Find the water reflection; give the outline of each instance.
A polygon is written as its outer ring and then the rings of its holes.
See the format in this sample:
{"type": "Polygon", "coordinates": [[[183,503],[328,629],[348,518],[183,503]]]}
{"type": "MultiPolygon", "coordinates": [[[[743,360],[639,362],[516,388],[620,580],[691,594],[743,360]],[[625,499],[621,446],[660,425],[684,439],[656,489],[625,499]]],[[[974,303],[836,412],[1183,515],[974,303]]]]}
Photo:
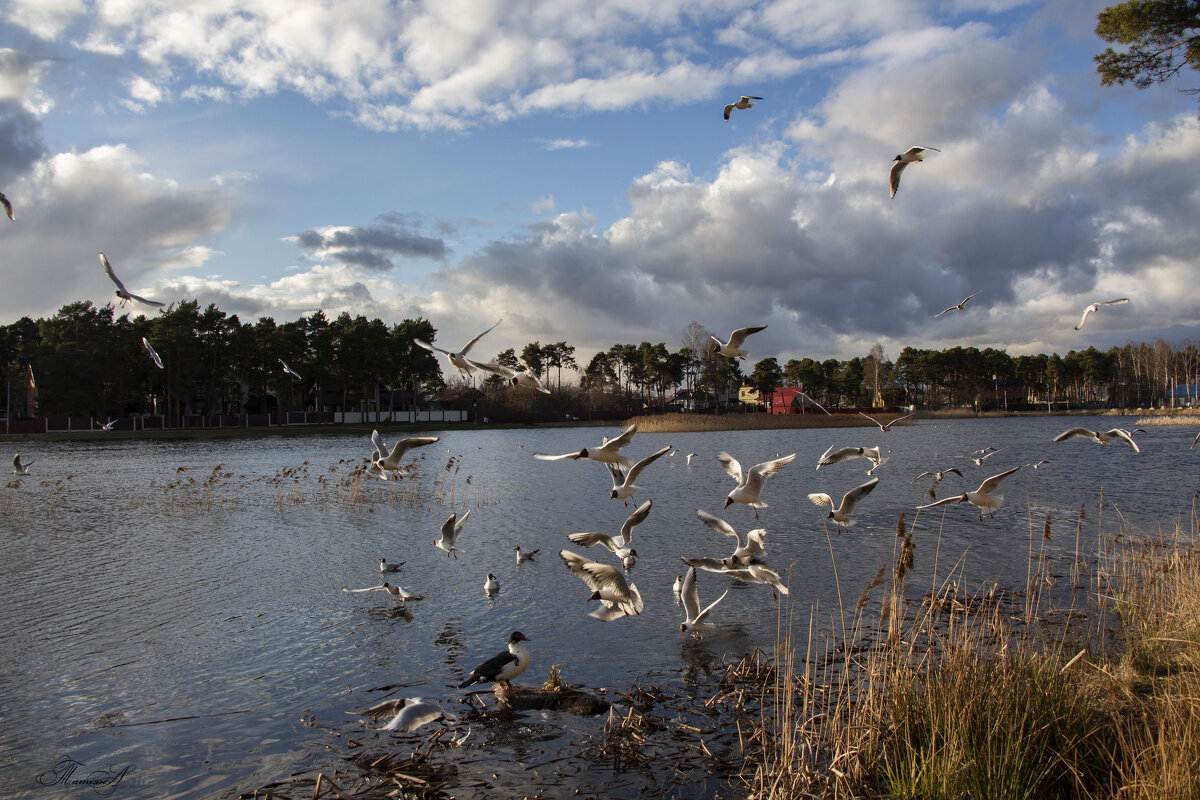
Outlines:
{"type": "MultiPolygon", "coordinates": [[[[605,624],[592,619],[578,581],[555,556],[573,531],[618,530],[629,511],[610,499],[610,476],[593,462],[538,462],[531,452],[563,453],[621,428],[443,432],[447,455],[430,456],[405,482],[355,481],[347,477],[368,446],[365,438],[336,435],[274,440],[38,442],[38,467],[67,477],[0,490],[0,575],[7,589],[0,617],[0,691],[5,701],[0,757],[16,766],[0,773],[0,795],[34,799],[33,774],[46,768],[47,749],[90,763],[120,755],[160,797],[229,796],[286,775],[325,744],[299,720],[305,710],[327,719],[357,705],[346,685],[402,685],[461,710],[464,694],[451,689],[476,662],[500,650],[513,629],[529,635],[533,661],[521,682],[537,686],[555,664],[570,685],[624,691],[649,674],[659,682],[700,680],[718,660],[773,646],[778,608],[767,587],[706,575],[704,598],[731,589],[712,615],[718,629],[697,639],[679,634],[682,611],[671,589],[684,555],[725,557],[728,545],[695,519],[696,509],[718,507],[731,485],[715,454],[727,449],[749,464],[795,450],[799,457],[769,480],[758,523],[747,506],[721,513],[736,529],[767,528],[767,557],[792,590],[786,601],[803,626],[814,605],[823,631],[896,554],[896,517],[905,512],[916,556],[910,583],[914,597],[943,590],[950,572],[967,593],[993,584],[1020,589],[1033,573],[1054,581],[1053,592],[1069,592],[1077,561],[1093,570],[1100,530],[1111,531],[1123,520],[1152,528],[1181,521],[1190,532],[1193,491],[1178,480],[1200,456],[1187,429],[1147,428],[1139,455],[1126,448],[1055,450],[1049,441],[1066,426],[1058,419],[931,421],[882,433],[868,429],[637,435],[629,454],[639,458],[668,443],[695,458],[661,458],[638,478],[654,508],[637,531],[638,562],[632,573],[646,602],[644,613],[605,624]],[[838,496],[864,479],[852,463],[813,470],[817,459],[834,442],[891,449],[878,488],[855,509],[856,527],[836,533],[804,496],[817,489],[838,496]],[[959,505],[916,514],[928,487],[911,479],[926,469],[961,464],[937,489],[941,497],[974,487],[986,476],[1049,456],[1051,461],[1005,479],[1006,504],[991,520],[959,505]],[[380,553],[404,560],[403,586],[426,600],[399,604],[379,593],[345,594],[340,587],[378,585],[380,553]],[[472,511],[457,560],[429,544],[451,510],[472,511]],[[978,443],[1002,447],[984,466],[950,460],[978,443]],[[504,589],[490,598],[480,589],[490,571],[504,589]],[[539,559],[517,563],[517,548],[543,551],[539,559]]],[[[550,715],[512,723],[496,743],[512,752],[521,727],[546,737],[597,723],[550,715]]]]}

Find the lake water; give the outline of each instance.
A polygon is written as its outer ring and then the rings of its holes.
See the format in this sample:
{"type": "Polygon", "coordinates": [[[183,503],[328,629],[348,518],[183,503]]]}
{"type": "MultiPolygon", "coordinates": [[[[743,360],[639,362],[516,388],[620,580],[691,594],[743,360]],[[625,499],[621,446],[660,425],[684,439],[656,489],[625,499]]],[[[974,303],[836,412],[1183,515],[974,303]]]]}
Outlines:
{"type": "MultiPolygon", "coordinates": [[[[54,766],[72,758],[78,778],[93,770],[133,768],[110,796],[172,798],[233,797],[320,761],[329,738],[300,719],[361,730],[359,719],[345,714],[381,699],[377,687],[404,685],[399,695],[437,698],[450,710],[461,710],[459,683],[474,665],[502,649],[512,629],[526,633],[534,662],[518,682],[540,685],[554,664],[570,684],[622,692],[647,675],[668,684],[696,662],[774,645],[777,607],[768,589],[701,572],[701,602],[731,590],[712,615],[719,628],[698,642],[678,632],[682,614],[670,591],[683,555],[727,556],[733,544],[696,520],[698,507],[722,516],[740,532],[766,527],[768,557],[789,583],[793,605],[805,615],[818,603],[826,626],[837,603],[830,541],[847,606],[893,553],[897,515],[927,501],[928,479],[909,484],[920,471],[958,466],[965,477],[948,476],[938,496],[957,494],[1012,466],[1049,459],[1039,470],[1023,469],[1004,482],[1005,507],[990,520],[965,503],[923,512],[916,529],[916,592],[941,579],[958,564],[965,584],[1025,587],[1031,534],[1039,548],[1045,515],[1057,519],[1051,553],[1074,553],[1076,515],[1086,505],[1092,551],[1102,486],[1106,530],[1123,520],[1144,530],[1191,529],[1198,451],[1187,450],[1195,431],[1187,427],[1152,427],[1138,437],[1143,452],[1080,440],[1051,444],[1052,436],[1081,420],[1064,418],[930,420],[884,432],[868,428],[637,435],[625,453],[637,459],[668,443],[680,451],[646,468],[635,501],[654,500],[650,516],[634,533],[640,559],[630,574],[645,599],[645,613],[607,624],[588,618],[587,590],[556,555],[565,547],[607,562],[609,552],[572,545],[566,534],[594,530],[615,534],[631,509],[609,498],[610,476],[594,461],[536,461],[532,452],[561,453],[595,445],[621,428],[450,431],[420,451],[417,477],[399,483],[346,477],[371,447],[361,435],[197,441],[20,442],[33,474],[0,491],[0,569],[5,587],[0,630],[0,795],[21,798],[56,796],[54,766]],[[882,482],[858,507],[855,527],[840,533],[804,495],[822,490],[836,497],[865,480],[863,459],[814,470],[818,456],[830,445],[881,446],[891,457],[877,472],[882,482]],[[767,482],[759,522],[747,506],[720,507],[733,484],[714,456],[726,449],[746,465],[796,451],[798,459],[767,482]],[[400,605],[383,593],[347,594],[340,589],[377,585],[379,557],[407,562],[395,582],[426,599],[400,605]],[[430,544],[448,513],[470,511],[455,559],[430,544]],[[1001,449],[981,467],[953,458],[987,446],[1001,449]],[[517,566],[513,546],[540,550],[537,560],[517,566]],[[482,589],[488,571],[502,584],[492,599],[482,589]]],[[[480,759],[522,759],[520,737],[477,737],[480,759]]],[[[547,713],[534,720],[546,737],[592,723],[547,713]]],[[[1083,423],[1133,428],[1133,418],[1105,417],[1083,423]]]]}

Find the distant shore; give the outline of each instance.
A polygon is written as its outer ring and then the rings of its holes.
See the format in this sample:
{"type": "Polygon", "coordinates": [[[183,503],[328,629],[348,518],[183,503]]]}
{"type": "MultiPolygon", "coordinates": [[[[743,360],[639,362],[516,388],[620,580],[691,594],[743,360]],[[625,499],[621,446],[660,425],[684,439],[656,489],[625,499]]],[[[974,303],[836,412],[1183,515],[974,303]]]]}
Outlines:
{"type": "MultiPolygon", "coordinates": [[[[705,413],[674,413],[633,416],[626,420],[579,420],[527,423],[496,423],[446,422],[342,424],[302,424],[255,427],[200,427],[155,429],[139,431],[67,431],[29,434],[0,434],[0,441],[79,441],[124,439],[166,439],[259,438],[272,436],[303,437],[315,435],[369,435],[374,428],[384,432],[414,432],[491,429],[528,429],[574,427],[600,427],[638,425],[639,431],[649,433],[821,428],[871,427],[873,423],[859,414],[842,412],[827,414],[818,411],[802,414],[726,413],[717,415],[705,413]]],[[[1200,424],[1200,409],[1144,409],[1140,408],[1091,411],[1017,412],[994,411],[976,412],[966,409],[920,411],[911,419],[898,422],[898,426],[919,424],[921,420],[1020,417],[1138,416],[1137,425],[1181,425],[1200,424]]],[[[884,422],[901,415],[892,411],[873,415],[884,422]]]]}

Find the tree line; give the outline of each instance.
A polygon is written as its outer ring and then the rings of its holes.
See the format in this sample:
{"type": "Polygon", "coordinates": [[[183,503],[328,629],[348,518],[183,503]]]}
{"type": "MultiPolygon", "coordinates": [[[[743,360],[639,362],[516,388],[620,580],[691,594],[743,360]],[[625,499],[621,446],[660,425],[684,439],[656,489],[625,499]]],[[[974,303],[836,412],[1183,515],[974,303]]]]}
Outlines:
{"type": "Polygon", "coordinates": [[[492,418],[560,418],[564,415],[612,416],[667,408],[682,395],[691,409],[736,405],[738,388],[747,383],[764,394],[783,386],[798,386],[824,406],[912,405],[924,408],[997,404],[1001,393],[1014,406],[1043,400],[1130,408],[1154,404],[1174,385],[1196,385],[1200,368],[1200,353],[1194,343],[1173,346],[1162,340],[1100,350],[1014,356],[995,348],[904,349],[893,362],[877,343],[865,356],[846,359],[761,359],[746,376],[740,361],[715,354],[708,329],[693,321],[681,334],[678,346],[648,342],[615,344],[585,361],[576,357],[576,348],[567,342],[535,343],[497,353],[495,362],[517,369],[528,368],[552,390],[550,396],[516,391],[492,375],[479,374],[467,382],[456,373],[444,375],[442,358],[413,344],[414,337],[436,343],[437,329],[422,317],[393,324],[344,313],[330,320],[321,310],[284,324],[262,316],[253,324],[193,300],[175,304],[153,316],[121,314],[110,304],[98,307],[87,300],[66,305],[50,318],[22,319],[0,328],[0,360],[14,417],[28,413],[98,417],[143,414],[263,413],[276,410],[364,410],[417,407],[448,386],[466,388],[492,418]],[[31,373],[37,387],[38,408],[26,410],[22,391],[31,373]],[[144,336],[162,356],[164,369],[157,368],[141,344],[144,336]],[[285,373],[280,360],[287,362],[302,378],[285,373]]]}

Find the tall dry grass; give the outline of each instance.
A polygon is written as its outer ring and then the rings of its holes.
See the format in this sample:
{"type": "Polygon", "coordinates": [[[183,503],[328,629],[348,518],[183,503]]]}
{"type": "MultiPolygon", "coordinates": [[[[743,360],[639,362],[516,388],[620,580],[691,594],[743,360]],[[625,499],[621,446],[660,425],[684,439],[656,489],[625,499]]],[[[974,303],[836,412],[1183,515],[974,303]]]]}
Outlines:
{"type": "Polygon", "coordinates": [[[718,415],[691,413],[672,413],[657,415],[637,416],[628,420],[627,424],[637,424],[639,432],[649,433],[700,432],[739,430],[759,430],[770,429],[871,427],[870,421],[856,414],[843,413],[828,415],[817,411],[811,413],[797,414],[733,413],[718,415]]]}
{"type": "MultiPolygon", "coordinates": [[[[841,602],[822,631],[820,610],[810,610],[806,629],[797,634],[791,621],[798,609],[782,609],[772,684],[762,688],[762,725],[747,741],[745,779],[752,797],[762,800],[802,797],[1009,798],[1109,798],[1127,800],[1200,796],[1200,560],[1183,530],[1164,542],[1125,531],[1103,538],[1101,519],[1094,520],[1101,555],[1092,569],[1082,569],[1078,543],[1069,586],[1059,588],[1060,608],[1050,602],[1049,586],[1055,579],[1042,547],[1052,524],[1031,521],[1028,546],[1031,566],[1027,587],[1006,592],[995,586],[969,597],[959,586],[957,562],[916,601],[920,588],[911,586],[912,530],[900,519],[893,558],[864,589],[852,611],[841,602]]],[[[1081,510],[1075,539],[1085,535],[1086,514],[1081,510]]]]}

